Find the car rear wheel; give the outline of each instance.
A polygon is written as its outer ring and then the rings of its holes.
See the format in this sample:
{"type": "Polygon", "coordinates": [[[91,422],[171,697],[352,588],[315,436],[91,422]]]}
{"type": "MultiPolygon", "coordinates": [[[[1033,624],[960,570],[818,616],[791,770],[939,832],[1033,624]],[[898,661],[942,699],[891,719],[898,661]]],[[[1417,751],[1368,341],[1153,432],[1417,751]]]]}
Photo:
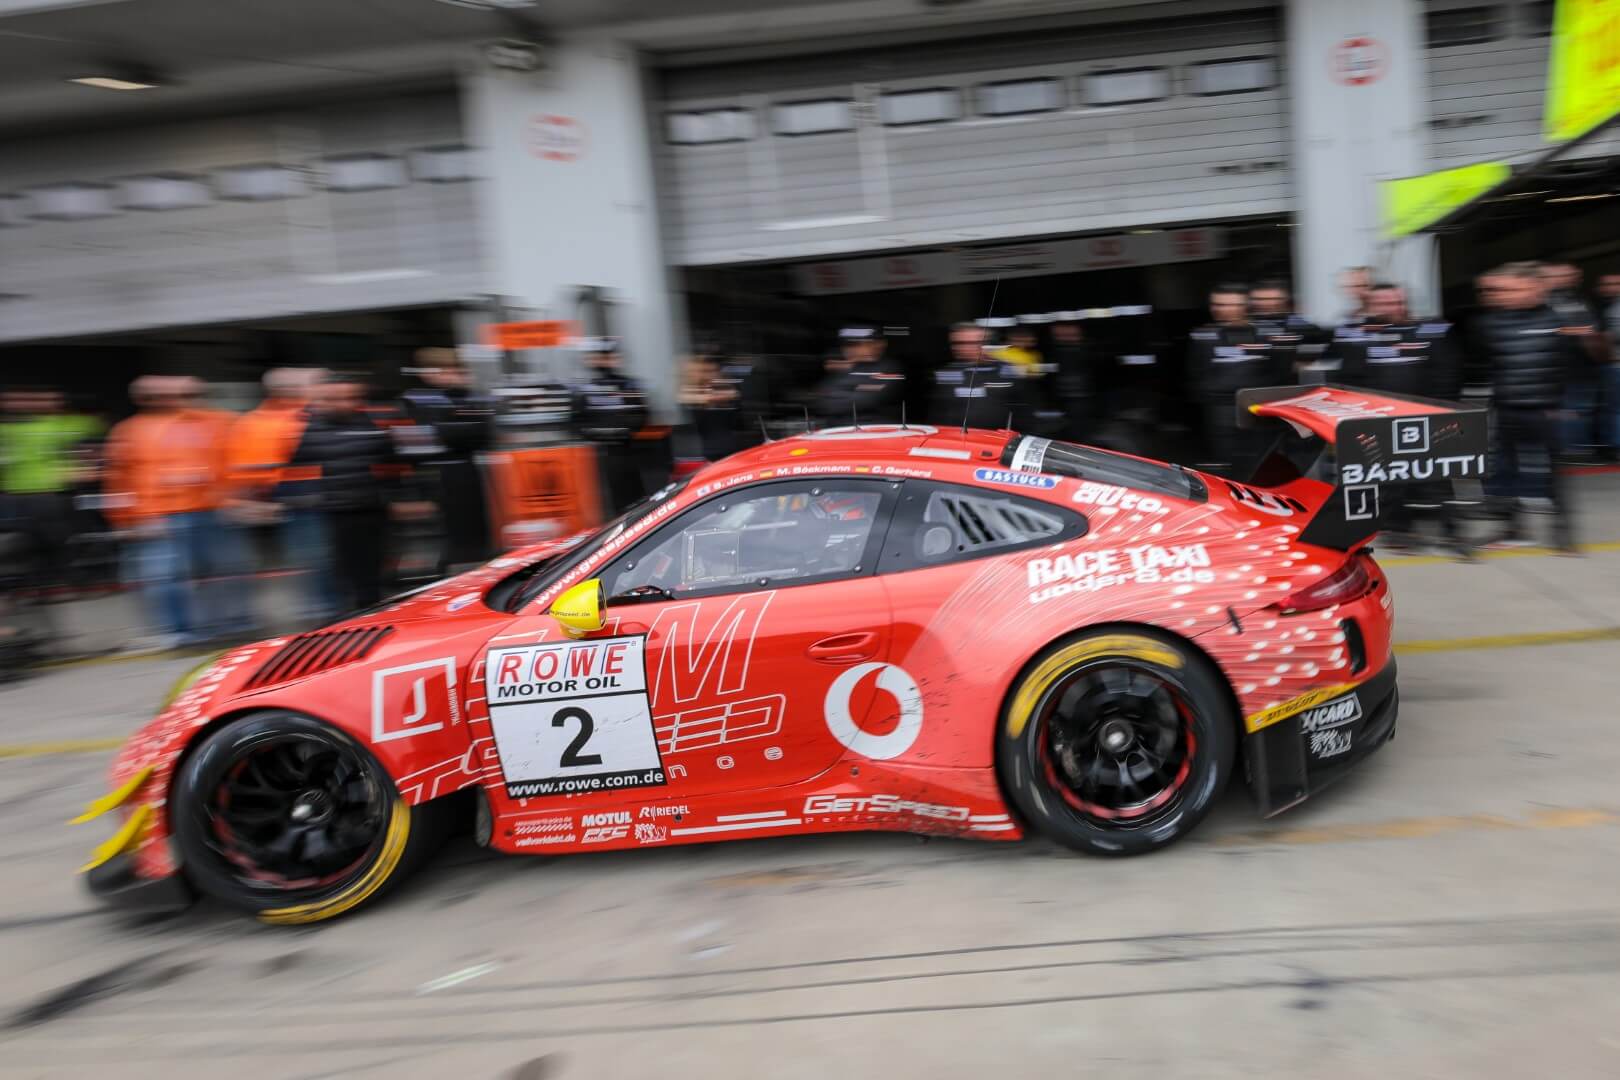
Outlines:
{"type": "Polygon", "coordinates": [[[200,891],[230,906],[256,913],[265,921],[286,924],[315,923],[339,915],[375,898],[404,877],[439,845],[449,823],[450,805],[443,801],[411,807],[402,799],[383,767],[366,748],[346,733],[304,715],[269,710],[235,720],[210,735],[184,762],[174,787],[173,826],[185,873],[200,891]]]}
{"type": "Polygon", "coordinates": [[[997,737],[997,763],[1004,787],[1026,819],[1051,838],[1077,850],[1108,855],[1138,854],[1166,845],[1193,830],[1226,785],[1234,761],[1236,721],[1228,692],[1207,660],[1173,639],[1146,632],[1103,631],[1068,639],[1040,654],[1015,686],[1003,711],[997,737]]]}

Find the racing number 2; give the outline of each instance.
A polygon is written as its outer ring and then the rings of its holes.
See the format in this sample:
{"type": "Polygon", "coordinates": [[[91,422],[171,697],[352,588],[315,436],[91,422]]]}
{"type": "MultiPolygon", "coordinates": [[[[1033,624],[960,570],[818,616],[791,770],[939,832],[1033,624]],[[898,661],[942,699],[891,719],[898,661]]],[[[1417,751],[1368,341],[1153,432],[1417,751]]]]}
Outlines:
{"type": "Polygon", "coordinates": [[[559,766],[565,768],[603,764],[601,754],[581,754],[594,732],[594,721],[589,712],[577,706],[573,706],[557,711],[552,720],[552,727],[564,728],[570,720],[578,719],[580,723],[580,730],[564,750],[559,760],[559,766]]]}

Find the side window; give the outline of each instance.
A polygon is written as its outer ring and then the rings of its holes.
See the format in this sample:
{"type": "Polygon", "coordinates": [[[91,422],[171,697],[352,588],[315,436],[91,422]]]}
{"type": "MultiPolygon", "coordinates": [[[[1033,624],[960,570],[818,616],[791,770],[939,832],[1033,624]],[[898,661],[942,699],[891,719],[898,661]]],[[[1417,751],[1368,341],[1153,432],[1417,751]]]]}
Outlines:
{"type": "Polygon", "coordinates": [[[1009,493],[922,481],[907,481],[878,566],[878,573],[889,573],[995,555],[1026,547],[1070,539],[1086,532],[1086,518],[1070,510],[1009,493]]]}
{"type": "Polygon", "coordinates": [[[870,548],[882,538],[887,517],[884,500],[897,484],[833,479],[756,485],[712,498],[688,511],[608,567],[601,576],[608,599],[660,598],[797,584],[853,576],[871,567],[870,548]]]}

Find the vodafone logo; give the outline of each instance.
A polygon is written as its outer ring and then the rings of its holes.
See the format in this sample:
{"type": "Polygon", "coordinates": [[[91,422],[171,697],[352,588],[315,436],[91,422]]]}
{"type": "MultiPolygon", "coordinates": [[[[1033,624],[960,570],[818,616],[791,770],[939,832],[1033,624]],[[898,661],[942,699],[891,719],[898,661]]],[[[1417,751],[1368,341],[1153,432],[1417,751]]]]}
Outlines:
{"type": "Polygon", "coordinates": [[[843,746],[862,756],[877,760],[889,760],[904,754],[913,745],[922,729],[923,706],[919,687],[909,674],[897,666],[881,662],[867,662],[855,666],[842,673],[829,688],[824,707],[825,718],[829,731],[843,746]],[[857,724],[851,713],[851,699],[856,686],[872,672],[877,672],[876,687],[894,696],[899,708],[899,721],[891,732],[879,735],[866,731],[857,724]]]}

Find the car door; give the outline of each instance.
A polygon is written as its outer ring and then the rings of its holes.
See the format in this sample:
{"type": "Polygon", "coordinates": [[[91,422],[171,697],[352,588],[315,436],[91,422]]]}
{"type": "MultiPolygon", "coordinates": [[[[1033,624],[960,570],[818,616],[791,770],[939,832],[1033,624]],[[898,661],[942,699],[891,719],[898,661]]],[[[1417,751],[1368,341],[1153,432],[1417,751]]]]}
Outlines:
{"type": "MultiPolygon", "coordinates": [[[[605,626],[579,643],[603,643],[600,659],[625,677],[595,698],[553,699],[548,717],[527,720],[540,756],[524,766],[531,774],[587,780],[595,772],[617,787],[658,787],[647,798],[666,798],[790,784],[825,772],[863,732],[862,723],[875,697],[864,676],[879,670],[888,655],[890,611],[884,587],[872,572],[900,485],[892,480],[835,479],[772,481],[725,491],[685,510],[602,568],[605,626]]],[[[588,657],[580,671],[597,671],[588,657]]]]}

